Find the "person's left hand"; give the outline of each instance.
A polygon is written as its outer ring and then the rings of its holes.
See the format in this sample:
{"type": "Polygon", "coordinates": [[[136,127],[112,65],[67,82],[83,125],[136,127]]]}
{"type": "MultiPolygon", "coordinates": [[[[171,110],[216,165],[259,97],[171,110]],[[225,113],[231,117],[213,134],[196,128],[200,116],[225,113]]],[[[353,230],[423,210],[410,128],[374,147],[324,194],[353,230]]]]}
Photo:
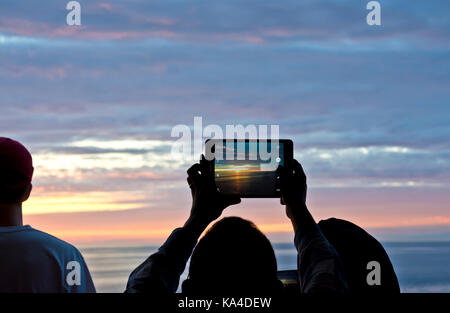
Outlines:
{"type": "Polygon", "coordinates": [[[189,226],[194,225],[202,231],[213,221],[219,217],[225,208],[231,205],[240,203],[241,199],[237,196],[227,195],[223,195],[217,190],[214,179],[213,166],[213,161],[207,161],[202,154],[200,162],[193,165],[187,171],[188,176],[187,179],[191,192],[193,201],[190,216],[185,226],[189,226]]]}

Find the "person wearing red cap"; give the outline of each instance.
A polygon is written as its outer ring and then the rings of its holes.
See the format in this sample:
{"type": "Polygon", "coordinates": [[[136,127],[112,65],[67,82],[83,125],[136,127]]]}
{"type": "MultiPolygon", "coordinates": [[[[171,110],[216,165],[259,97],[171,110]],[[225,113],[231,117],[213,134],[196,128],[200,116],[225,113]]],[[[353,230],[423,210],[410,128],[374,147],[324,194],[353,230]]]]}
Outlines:
{"type": "Polygon", "coordinates": [[[32,157],[28,150],[21,143],[8,138],[0,137],[0,286],[0,292],[44,292],[48,293],[65,292],[95,292],[95,288],[87,266],[80,252],[72,245],[48,234],[35,229],[28,225],[23,225],[22,210],[22,203],[29,198],[32,188],[32,179],[34,171],[32,157]]]}

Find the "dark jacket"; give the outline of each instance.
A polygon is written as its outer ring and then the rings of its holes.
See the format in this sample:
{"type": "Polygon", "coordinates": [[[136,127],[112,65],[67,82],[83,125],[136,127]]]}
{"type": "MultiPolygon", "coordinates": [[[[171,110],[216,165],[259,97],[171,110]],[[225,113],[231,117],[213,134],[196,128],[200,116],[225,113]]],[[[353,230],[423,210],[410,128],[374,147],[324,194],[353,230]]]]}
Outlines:
{"type": "Polygon", "coordinates": [[[400,292],[400,289],[397,277],[388,255],[382,245],[377,240],[364,230],[351,222],[334,218],[320,221],[318,225],[328,240],[335,248],[338,252],[344,267],[344,274],[349,288],[349,292],[354,293],[372,293],[395,294],[400,292]],[[381,280],[379,285],[375,284],[368,284],[367,277],[373,268],[370,265],[372,261],[378,262],[379,266],[381,280]]]}

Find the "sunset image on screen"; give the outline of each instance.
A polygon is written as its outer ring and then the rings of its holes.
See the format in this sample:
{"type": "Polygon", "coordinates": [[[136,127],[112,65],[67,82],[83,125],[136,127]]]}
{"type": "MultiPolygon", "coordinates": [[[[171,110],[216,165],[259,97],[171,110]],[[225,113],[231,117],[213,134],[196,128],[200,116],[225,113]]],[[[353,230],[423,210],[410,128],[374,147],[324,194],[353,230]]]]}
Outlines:
{"type": "Polygon", "coordinates": [[[215,145],[215,152],[216,156],[220,156],[220,159],[215,159],[214,170],[214,175],[217,188],[224,194],[229,194],[238,195],[246,197],[254,197],[258,196],[272,197],[276,196],[279,191],[277,184],[277,167],[284,164],[283,144],[279,143],[260,147],[257,143],[235,143],[231,142],[230,144],[226,143],[222,145],[218,144],[215,145]],[[269,153],[274,149],[277,153],[272,156],[267,160],[262,160],[259,151],[265,149],[269,153]],[[232,152],[228,156],[226,152],[232,152]]]}

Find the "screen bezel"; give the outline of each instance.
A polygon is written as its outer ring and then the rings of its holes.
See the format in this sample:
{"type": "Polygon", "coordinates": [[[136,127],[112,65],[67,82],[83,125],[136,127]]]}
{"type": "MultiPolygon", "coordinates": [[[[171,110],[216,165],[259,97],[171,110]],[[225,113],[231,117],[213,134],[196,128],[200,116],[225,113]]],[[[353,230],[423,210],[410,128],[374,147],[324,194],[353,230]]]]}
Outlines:
{"type": "MultiPolygon", "coordinates": [[[[244,143],[256,143],[265,142],[269,143],[276,142],[283,144],[283,149],[285,166],[291,164],[293,159],[293,144],[292,140],[288,139],[270,140],[272,139],[208,139],[205,143],[205,148],[212,144],[214,148],[215,143],[220,143],[224,144],[225,142],[244,143]]],[[[281,192],[277,192],[271,195],[249,194],[242,194],[238,196],[242,198],[281,198],[281,192]]],[[[211,160],[212,164],[212,168],[215,178],[215,158],[211,160]]]]}

